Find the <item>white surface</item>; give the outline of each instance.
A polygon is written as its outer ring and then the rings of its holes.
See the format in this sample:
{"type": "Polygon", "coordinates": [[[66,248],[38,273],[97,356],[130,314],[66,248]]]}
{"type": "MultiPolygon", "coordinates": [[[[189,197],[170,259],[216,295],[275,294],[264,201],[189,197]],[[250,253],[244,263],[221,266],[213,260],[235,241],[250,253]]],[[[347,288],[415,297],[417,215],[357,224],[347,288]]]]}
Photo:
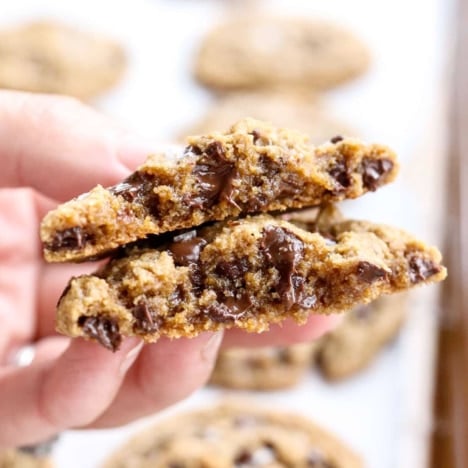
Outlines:
{"type": "MultiPolygon", "coordinates": [[[[370,73],[362,79],[329,94],[329,102],[339,116],[348,121],[370,139],[389,144],[399,153],[402,164],[401,176],[397,183],[359,201],[344,204],[348,213],[405,227],[434,243],[439,239],[434,227],[434,185],[441,176],[425,165],[425,149],[435,150],[423,144],[436,136],[440,150],[440,106],[448,40],[445,36],[450,9],[448,3],[441,0],[353,0],[294,0],[263,1],[266,7],[283,12],[315,15],[334,19],[353,29],[372,47],[374,64],[370,73]],[[422,191],[414,186],[415,172],[417,181],[428,180],[428,186],[422,191]]],[[[17,0],[13,2],[2,0],[0,8],[0,24],[6,24],[38,16],[51,16],[113,35],[126,45],[131,58],[131,67],[123,84],[99,102],[100,108],[151,139],[165,141],[198,116],[213,98],[207,91],[198,87],[190,78],[191,58],[201,35],[223,12],[224,5],[237,3],[218,0],[141,0],[103,1],[17,0]]],[[[425,451],[430,422],[429,406],[434,324],[434,309],[428,301],[430,293],[416,295],[416,306],[401,337],[368,371],[344,384],[330,386],[313,374],[302,385],[292,391],[254,395],[260,402],[274,407],[289,408],[310,416],[338,434],[364,456],[370,468],[422,468],[425,463],[425,451]]],[[[143,421],[132,426],[111,431],[73,432],[64,435],[57,448],[56,459],[59,467],[76,468],[94,467],[115,446],[143,421]]],[[[202,390],[179,406],[183,408],[209,402],[221,394],[216,390],[202,390]]]]}

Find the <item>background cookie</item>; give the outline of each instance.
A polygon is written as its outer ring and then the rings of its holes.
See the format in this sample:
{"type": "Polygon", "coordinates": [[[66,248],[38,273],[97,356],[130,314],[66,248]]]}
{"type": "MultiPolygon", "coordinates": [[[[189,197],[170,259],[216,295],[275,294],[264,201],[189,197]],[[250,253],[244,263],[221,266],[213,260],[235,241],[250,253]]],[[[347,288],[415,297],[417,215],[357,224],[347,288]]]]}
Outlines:
{"type": "Polygon", "coordinates": [[[318,20],[250,15],[251,16],[234,19],[221,25],[208,34],[202,44],[195,65],[195,76],[202,84],[219,89],[256,88],[283,85],[291,87],[306,87],[310,89],[321,89],[330,88],[347,81],[363,73],[368,67],[370,60],[369,53],[365,45],[347,30],[334,24],[318,20]]]}
{"type": "Polygon", "coordinates": [[[0,453],[0,468],[53,468],[52,462],[46,457],[36,457],[26,453],[16,450],[7,450],[0,453]]]}
{"type": "Polygon", "coordinates": [[[383,347],[396,336],[402,325],[406,314],[406,295],[399,294],[392,296],[384,296],[369,304],[361,306],[346,314],[341,324],[322,338],[315,355],[319,369],[327,379],[334,380],[343,379],[352,375],[369,365],[383,347]]]}
{"type": "Polygon", "coordinates": [[[44,21],[29,24],[0,32],[0,88],[4,88],[35,92],[66,94],[85,99],[92,98],[116,84],[126,68],[125,54],[120,46],[111,40],[80,31],[62,24],[44,21]]]}
{"type": "Polygon", "coordinates": [[[288,347],[250,348],[234,348],[221,351],[218,357],[210,382],[215,385],[232,388],[254,390],[269,390],[285,388],[295,385],[308,370],[315,343],[302,343],[288,347]]]}
{"type": "Polygon", "coordinates": [[[231,467],[245,468],[256,466],[274,467],[279,466],[310,467],[357,468],[363,466],[360,458],[336,438],[308,420],[292,414],[271,411],[243,404],[231,403],[193,412],[164,421],[138,435],[117,452],[104,464],[105,468],[141,468],[145,467],[164,468],[175,466],[212,468],[231,467]]]}
{"type": "Polygon", "coordinates": [[[178,137],[181,141],[187,135],[205,134],[214,131],[221,131],[228,127],[234,122],[248,116],[260,120],[268,121],[279,127],[294,128],[308,135],[312,143],[319,144],[329,140],[336,135],[356,136],[356,132],[342,122],[330,115],[319,102],[318,98],[305,93],[296,93],[272,90],[263,92],[239,92],[227,94],[219,98],[201,119],[201,120],[178,137]]]}

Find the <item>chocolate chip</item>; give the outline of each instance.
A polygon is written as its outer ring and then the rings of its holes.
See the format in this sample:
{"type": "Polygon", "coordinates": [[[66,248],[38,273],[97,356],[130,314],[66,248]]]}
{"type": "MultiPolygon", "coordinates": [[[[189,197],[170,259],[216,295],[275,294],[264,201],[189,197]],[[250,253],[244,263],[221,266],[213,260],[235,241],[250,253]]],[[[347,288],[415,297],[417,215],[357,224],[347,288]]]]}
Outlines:
{"type": "Polygon", "coordinates": [[[204,152],[200,157],[195,166],[192,173],[197,182],[197,192],[196,194],[186,198],[186,202],[191,206],[201,209],[206,209],[210,208],[216,203],[223,200],[236,205],[234,198],[235,190],[233,183],[234,179],[238,176],[235,165],[227,160],[222,144],[218,141],[214,141],[206,147],[204,152]]]}
{"type": "Polygon", "coordinates": [[[305,461],[306,461],[307,465],[305,466],[312,468],[336,468],[335,464],[332,463],[328,461],[324,458],[323,454],[314,449],[312,449],[308,454],[305,461]]]}
{"type": "Polygon", "coordinates": [[[386,159],[382,159],[376,160],[377,159],[363,158],[361,165],[361,169],[363,184],[365,188],[369,190],[374,191],[381,185],[381,180],[383,176],[390,172],[393,168],[394,164],[391,160],[386,159]]]}
{"type": "Polygon", "coordinates": [[[157,182],[155,176],[137,171],[132,174],[128,177],[123,182],[109,188],[108,190],[114,195],[123,197],[127,202],[133,203],[133,202],[142,204],[147,202],[152,193],[152,189],[157,182]]]}
{"type": "Polygon", "coordinates": [[[241,257],[229,262],[227,261],[220,261],[217,265],[215,269],[215,273],[219,276],[223,277],[231,282],[235,282],[243,278],[245,274],[250,268],[250,263],[247,257],[241,257]]]}
{"type": "Polygon", "coordinates": [[[362,261],[357,265],[356,273],[359,279],[368,283],[372,283],[375,281],[382,280],[387,278],[387,272],[382,268],[369,262],[362,261]]]}
{"type": "Polygon", "coordinates": [[[344,140],[343,136],[339,135],[337,135],[335,136],[330,139],[331,143],[335,144],[344,140]]]}
{"type": "Polygon", "coordinates": [[[193,145],[189,145],[184,149],[184,153],[182,153],[186,156],[195,155],[200,155],[204,152],[197,146],[193,145]]]}
{"type": "Polygon", "coordinates": [[[276,460],[276,456],[273,448],[269,446],[265,445],[265,446],[260,447],[253,451],[246,449],[242,450],[236,457],[234,461],[234,466],[238,468],[257,467],[264,466],[270,464],[276,460]]]}
{"type": "Polygon", "coordinates": [[[135,325],[135,331],[153,332],[158,331],[162,321],[150,307],[148,303],[144,299],[140,299],[138,303],[133,307],[131,311],[136,320],[135,325]]]}
{"type": "Polygon", "coordinates": [[[246,293],[240,293],[236,296],[230,296],[225,298],[220,302],[224,305],[230,310],[232,314],[236,316],[237,318],[244,314],[244,312],[252,306],[252,302],[250,296],[246,293]]]}
{"type": "Polygon", "coordinates": [[[193,230],[178,236],[174,237],[174,241],[170,244],[168,248],[172,255],[176,266],[189,266],[190,264],[194,264],[198,262],[203,247],[207,244],[206,240],[196,235],[196,231],[193,230]]]}
{"type": "Polygon", "coordinates": [[[94,239],[93,235],[86,232],[81,227],[75,226],[77,227],[69,228],[61,231],[57,231],[51,243],[47,244],[47,248],[52,251],[55,251],[68,249],[72,250],[79,249],[83,248],[86,244],[90,242],[94,239]]]}
{"type": "Polygon", "coordinates": [[[336,184],[335,192],[340,193],[351,185],[351,179],[348,168],[343,160],[337,162],[329,171],[330,176],[335,180],[336,184]]]}
{"type": "Polygon", "coordinates": [[[304,244],[296,235],[286,229],[275,226],[266,226],[263,231],[263,235],[261,241],[261,248],[264,254],[266,263],[272,266],[278,270],[279,278],[275,288],[287,310],[298,302],[297,285],[294,281],[294,275],[297,264],[303,257],[304,244]]]}
{"type": "Polygon", "coordinates": [[[260,131],[255,129],[249,134],[253,136],[253,142],[255,145],[262,146],[266,146],[272,143],[271,142],[271,141],[263,135],[262,135],[260,131]]]}
{"type": "Polygon", "coordinates": [[[115,320],[109,317],[101,316],[93,316],[89,317],[85,316],[81,316],[78,320],[78,324],[82,329],[85,335],[96,340],[109,350],[114,351],[118,350],[121,343],[121,337],[118,324],[115,320]]]}
{"type": "Polygon", "coordinates": [[[411,254],[407,256],[409,269],[409,275],[411,283],[415,284],[425,280],[441,271],[441,267],[432,261],[428,259],[423,258],[415,254],[411,254]]]}
{"type": "Polygon", "coordinates": [[[277,192],[277,197],[280,198],[291,197],[297,194],[302,191],[303,187],[302,183],[298,179],[291,175],[287,178],[279,180],[277,192]]]}

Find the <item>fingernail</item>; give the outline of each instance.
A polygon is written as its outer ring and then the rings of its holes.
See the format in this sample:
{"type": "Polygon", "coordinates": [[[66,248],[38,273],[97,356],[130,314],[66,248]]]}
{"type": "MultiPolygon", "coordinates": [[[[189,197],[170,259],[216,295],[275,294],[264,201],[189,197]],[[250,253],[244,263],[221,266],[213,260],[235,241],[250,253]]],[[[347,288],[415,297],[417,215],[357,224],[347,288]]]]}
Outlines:
{"type": "Polygon", "coordinates": [[[139,354],[144,344],[144,342],[138,339],[137,343],[128,350],[120,365],[119,369],[119,373],[122,377],[127,373],[128,369],[132,366],[139,354]]]}
{"type": "Polygon", "coordinates": [[[213,334],[201,349],[200,354],[202,360],[207,361],[213,361],[215,358],[222,341],[223,337],[223,331],[221,331],[213,334]]]}

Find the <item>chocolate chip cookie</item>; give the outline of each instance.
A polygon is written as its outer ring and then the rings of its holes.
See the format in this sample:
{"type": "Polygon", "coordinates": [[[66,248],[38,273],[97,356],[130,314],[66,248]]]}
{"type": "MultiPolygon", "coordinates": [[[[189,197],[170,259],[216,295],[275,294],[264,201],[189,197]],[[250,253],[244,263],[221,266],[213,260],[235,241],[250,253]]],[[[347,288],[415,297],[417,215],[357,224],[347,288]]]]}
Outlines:
{"type": "Polygon", "coordinates": [[[5,29],[0,32],[0,88],[4,88],[35,92],[65,94],[84,99],[95,97],[115,85],[121,77],[126,67],[125,53],[120,45],[111,40],[75,29],[76,28],[53,22],[43,21],[23,25],[12,29],[5,29]]]}
{"type": "Polygon", "coordinates": [[[248,116],[261,120],[270,122],[280,127],[293,128],[308,135],[312,144],[320,144],[329,140],[338,135],[356,135],[355,131],[331,115],[320,102],[318,98],[307,93],[293,93],[282,90],[271,91],[263,91],[230,93],[218,98],[216,101],[199,122],[185,132],[184,135],[202,134],[227,128],[231,123],[248,116]]]}
{"type": "Polygon", "coordinates": [[[137,435],[105,462],[103,468],[161,468],[176,467],[180,468],[199,467],[208,468],[289,467],[304,468],[308,467],[321,468],[360,468],[364,466],[361,458],[337,438],[307,419],[294,414],[264,409],[251,405],[233,402],[177,416],[162,422],[137,435]]]}
{"type": "Polygon", "coordinates": [[[47,457],[39,457],[23,452],[19,450],[12,450],[0,451],[0,468],[53,468],[53,464],[51,460],[47,457]]]}
{"type": "Polygon", "coordinates": [[[395,154],[387,147],[374,144],[368,145],[354,139],[335,138],[319,147],[311,145],[307,136],[251,119],[246,119],[237,123],[228,132],[189,138],[189,146],[174,154],[158,154],[152,156],[121,184],[108,188],[98,186],[89,192],[60,206],[45,217],[40,228],[46,261],[80,261],[108,254],[113,249],[151,234],[158,234],[196,226],[206,222],[242,216],[247,214],[312,206],[359,196],[393,180],[399,172],[395,154]]]}
{"type": "Polygon", "coordinates": [[[402,325],[406,314],[406,297],[401,295],[382,297],[369,304],[359,306],[346,314],[341,324],[322,338],[318,344],[315,356],[318,367],[326,378],[333,381],[344,379],[358,372],[368,366],[374,359],[382,348],[396,336],[402,325]]]}
{"type": "Polygon", "coordinates": [[[426,245],[405,232],[395,228],[362,221],[328,221],[335,218],[320,216],[315,224],[309,221],[299,227],[290,222],[267,215],[260,215],[211,225],[181,233],[150,238],[125,247],[106,265],[94,274],[77,277],[71,280],[58,304],[57,327],[60,332],[73,337],[82,336],[96,340],[111,350],[118,349],[122,336],[138,336],[151,343],[161,336],[177,337],[194,336],[204,331],[236,327],[252,332],[264,332],[270,325],[290,317],[303,324],[310,313],[328,314],[344,311],[375,299],[381,295],[405,290],[416,285],[441,281],[446,275],[439,251],[426,245]]]}
{"type": "Polygon", "coordinates": [[[273,86],[283,86],[291,88],[325,89],[333,87],[352,79],[364,73],[370,64],[370,55],[366,46],[350,32],[344,28],[329,22],[302,18],[293,18],[262,16],[254,14],[228,21],[211,31],[202,42],[195,64],[195,76],[204,85],[223,90],[257,88],[267,88],[273,86]]]}
{"type": "Polygon", "coordinates": [[[306,373],[310,366],[311,357],[315,347],[315,343],[303,343],[286,347],[248,348],[234,348],[223,350],[219,353],[217,361],[210,380],[211,384],[230,388],[254,390],[269,390],[287,388],[295,385],[306,373]]]}

